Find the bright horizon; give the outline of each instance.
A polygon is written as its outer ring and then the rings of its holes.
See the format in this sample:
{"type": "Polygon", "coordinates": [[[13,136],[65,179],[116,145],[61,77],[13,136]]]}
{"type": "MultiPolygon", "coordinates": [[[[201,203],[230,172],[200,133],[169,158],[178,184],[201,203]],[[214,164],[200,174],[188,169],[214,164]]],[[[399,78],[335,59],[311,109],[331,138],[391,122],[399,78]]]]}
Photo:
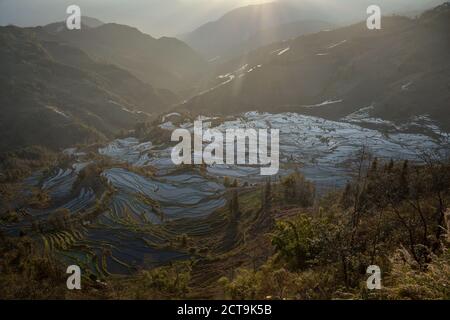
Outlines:
{"type": "MultiPolygon", "coordinates": [[[[371,4],[375,1],[357,0],[346,1],[344,6],[339,0],[221,0],[130,0],[125,4],[119,0],[43,0],[39,1],[21,0],[0,0],[0,25],[13,24],[22,27],[42,25],[64,20],[67,16],[65,12],[69,5],[75,4],[81,7],[83,15],[99,19],[106,23],[113,22],[137,27],[142,31],[156,37],[165,36],[175,36],[192,31],[205,23],[216,20],[231,10],[243,6],[271,2],[284,1],[293,3],[308,2],[325,9],[329,7],[331,13],[336,14],[341,11],[343,17],[347,16],[354,18],[355,8],[359,13],[365,5],[371,4]]],[[[441,3],[445,0],[378,0],[377,3],[386,7],[385,12],[394,12],[400,8],[404,11],[424,9],[441,3]]]]}
{"type": "Polygon", "coordinates": [[[81,7],[83,15],[99,19],[106,23],[113,22],[134,26],[153,36],[172,36],[191,31],[202,24],[219,18],[227,12],[239,7],[277,1],[279,0],[129,0],[125,7],[119,0],[109,0],[106,6],[106,0],[80,0],[76,1],[70,0],[43,0],[38,3],[27,0],[0,0],[0,25],[14,24],[23,27],[43,25],[62,20],[66,17],[65,10],[70,4],[75,4],[81,7]],[[186,15],[185,11],[192,12],[186,15]]]}

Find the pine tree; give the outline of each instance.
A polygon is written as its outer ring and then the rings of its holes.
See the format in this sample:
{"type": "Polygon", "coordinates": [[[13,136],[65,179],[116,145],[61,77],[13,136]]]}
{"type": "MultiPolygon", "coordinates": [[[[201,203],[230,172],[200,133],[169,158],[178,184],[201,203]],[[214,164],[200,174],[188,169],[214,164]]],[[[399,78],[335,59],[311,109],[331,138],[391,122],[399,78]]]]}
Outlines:
{"type": "Polygon", "coordinates": [[[376,158],[375,157],[372,163],[370,171],[370,175],[372,176],[376,174],[378,170],[378,159],[376,158]]]}
{"type": "Polygon", "coordinates": [[[400,174],[399,181],[399,188],[400,198],[402,199],[406,198],[409,194],[409,182],[408,178],[409,174],[409,165],[408,160],[405,160],[400,174]]]}
{"type": "Polygon", "coordinates": [[[233,190],[231,203],[230,204],[230,210],[232,219],[235,220],[239,219],[240,215],[239,202],[239,198],[237,190],[233,190]]]}
{"type": "Polygon", "coordinates": [[[263,210],[270,210],[272,206],[272,195],[271,184],[270,180],[267,180],[264,190],[264,193],[263,210]]]}
{"type": "Polygon", "coordinates": [[[394,163],[393,159],[391,159],[387,168],[388,173],[389,172],[393,172],[392,171],[394,168],[394,163]]]}
{"type": "Polygon", "coordinates": [[[352,186],[350,182],[347,182],[347,183],[341,198],[341,206],[345,209],[346,209],[352,206],[354,197],[352,193],[352,186]]]}

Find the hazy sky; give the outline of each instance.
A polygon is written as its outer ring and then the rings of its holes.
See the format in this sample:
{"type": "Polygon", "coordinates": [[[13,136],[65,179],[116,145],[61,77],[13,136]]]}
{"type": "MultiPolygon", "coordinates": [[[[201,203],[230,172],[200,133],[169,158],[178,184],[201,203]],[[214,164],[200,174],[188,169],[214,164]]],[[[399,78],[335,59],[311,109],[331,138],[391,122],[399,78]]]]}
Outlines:
{"type": "Polygon", "coordinates": [[[66,9],[70,4],[75,4],[81,7],[83,15],[91,16],[107,22],[115,22],[133,25],[155,36],[166,35],[172,35],[189,31],[208,21],[217,19],[226,12],[234,8],[244,5],[268,2],[268,0],[0,0],[0,25],[13,24],[23,26],[43,25],[64,19],[66,9]]]}
{"type": "MultiPolygon", "coordinates": [[[[268,2],[268,0],[0,0],[0,25],[14,24],[21,26],[27,26],[44,25],[51,22],[62,21],[66,16],[65,12],[68,5],[76,4],[81,7],[83,15],[95,17],[106,22],[114,22],[132,25],[153,36],[174,35],[190,31],[208,21],[215,20],[228,11],[237,7],[249,4],[268,2]]],[[[445,0],[372,0],[372,4],[385,3],[389,6],[396,3],[406,11],[418,5],[427,5],[431,3],[441,3],[445,0]]],[[[344,6],[351,6],[353,2],[360,4],[366,0],[276,0],[280,1],[309,1],[326,5],[327,1],[344,6]]]]}

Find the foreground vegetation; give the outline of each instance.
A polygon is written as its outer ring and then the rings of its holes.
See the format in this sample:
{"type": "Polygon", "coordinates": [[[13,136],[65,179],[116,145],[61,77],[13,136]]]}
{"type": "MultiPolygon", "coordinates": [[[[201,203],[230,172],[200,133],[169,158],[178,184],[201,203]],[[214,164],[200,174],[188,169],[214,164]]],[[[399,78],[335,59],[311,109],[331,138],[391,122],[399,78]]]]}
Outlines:
{"type": "Polygon", "coordinates": [[[445,211],[448,205],[450,186],[450,167],[448,163],[441,163],[429,158],[426,165],[412,166],[408,162],[380,164],[375,158],[366,170],[361,157],[355,179],[343,190],[328,195],[319,200],[316,207],[311,210],[297,209],[298,213],[290,218],[277,221],[272,237],[275,253],[266,263],[256,270],[240,269],[235,277],[221,279],[228,297],[243,299],[267,298],[284,299],[334,299],[338,298],[367,299],[449,299],[450,260],[449,239],[450,213],[445,211]],[[383,290],[369,292],[366,285],[366,270],[369,265],[380,265],[383,278],[383,290]]]}
{"type": "MultiPolygon", "coordinates": [[[[345,188],[318,197],[313,185],[297,172],[278,181],[268,181],[264,185],[254,186],[226,179],[229,205],[201,223],[214,222],[213,233],[193,233],[181,222],[167,223],[164,230],[168,233],[186,228],[186,233],[178,234],[170,244],[190,253],[190,258],[157,268],[141,270],[129,276],[83,274],[82,291],[67,291],[65,269],[57,256],[46,250],[27,233],[13,239],[0,233],[0,299],[158,299],[197,298],[270,299],[450,299],[450,214],[447,209],[450,198],[450,163],[437,156],[424,156],[422,165],[405,162],[383,162],[373,158],[363,150],[353,163],[355,175],[345,188]],[[366,285],[368,265],[378,265],[382,272],[382,290],[369,291],[366,285]]],[[[75,232],[80,226],[80,221],[73,221],[67,213],[63,223],[52,223],[55,228],[63,228],[64,232],[75,232]]],[[[2,214],[0,223],[7,223],[8,216],[2,214]]]]}

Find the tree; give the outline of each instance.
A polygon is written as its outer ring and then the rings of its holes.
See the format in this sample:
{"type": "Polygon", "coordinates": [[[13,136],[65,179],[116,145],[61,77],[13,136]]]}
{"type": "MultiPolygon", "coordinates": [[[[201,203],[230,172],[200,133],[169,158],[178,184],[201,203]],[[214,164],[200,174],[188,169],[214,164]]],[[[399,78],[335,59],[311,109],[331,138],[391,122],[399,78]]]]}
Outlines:
{"type": "Polygon", "coordinates": [[[234,221],[238,220],[240,216],[239,201],[238,191],[235,189],[234,191],[233,189],[232,198],[230,204],[231,219],[234,221]]]}
{"type": "Polygon", "coordinates": [[[295,172],[282,180],[282,185],[285,199],[286,203],[294,204],[298,204],[303,207],[308,207],[313,205],[315,197],[315,189],[314,184],[306,180],[303,175],[298,172],[295,172]]]}
{"type": "Polygon", "coordinates": [[[263,211],[267,211],[271,209],[272,205],[272,189],[270,179],[268,179],[265,185],[262,190],[262,207],[263,211]]]}
{"type": "Polygon", "coordinates": [[[224,182],[223,183],[226,188],[232,187],[231,186],[231,182],[229,177],[225,176],[224,178],[224,182]]]}
{"type": "Polygon", "coordinates": [[[71,216],[71,211],[65,208],[60,208],[54,212],[49,216],[47,221],[48,223],[53,229],[58,230],[64,230],[68,228],[70,228],[71,222],[70,224],[71,216]]]}
{"type": "Polygon", "coordinates": [[[340,205],[341,205],[343,209],[347,209],[351,207],[353,205],[353,201],[354,199],[352,186],[350,182],[347,182],[346,186],[342,194],[340,201],[340,205]]]}

